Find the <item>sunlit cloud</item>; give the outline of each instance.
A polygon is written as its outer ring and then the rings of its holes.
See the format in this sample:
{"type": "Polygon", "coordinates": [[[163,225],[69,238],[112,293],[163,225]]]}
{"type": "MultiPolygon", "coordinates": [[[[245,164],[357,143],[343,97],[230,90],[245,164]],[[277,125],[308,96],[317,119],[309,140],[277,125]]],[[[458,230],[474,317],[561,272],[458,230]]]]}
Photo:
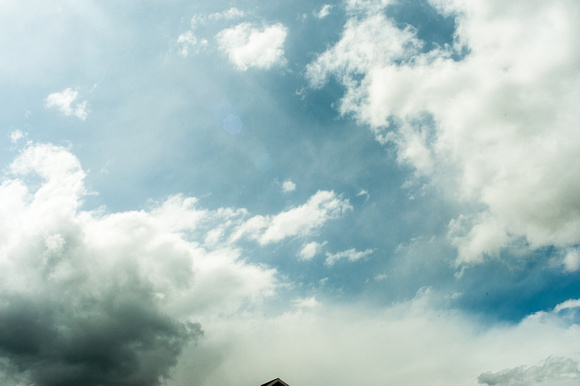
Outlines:
{"type": "MultiPolygon", "coordinates": [[[[453,46],[435,47],[428,52],[414,29],[400,27],[381,13],[354,14],[346,23],[340,40],[308,65],[306,75],[313,87],[321,87],[331,75],[347,87],[339,108],[342,114],[352,114],[361,124],[369,126],[381,144],[394,143],[398,148],[398,162],[413,167],[418,178],[425,177],[467,207],[479,206],[481,210],[464,213],[450,223],[450,240],[459,250],[458,264],[481,263],[522,239],[533,249],[548,246],[567,248],[579,243],[580,213],[577,209],[580,186],[575,174],[566,166],[579,163],[580,137],[575,134],[579,121],[575,111],[580,99],[572,84],[578,83],[578,77],[574,75],[579,48],[570,37],[578,34],[578,26],[574,21],[580,10],[577,5],[566,1],[558,1],[532,7],[525,1],[512,2],[509,9],[487,3],[477,5],[461,1],[431,1],[440,12],[456,19],[457,30],[453,46]]],[[[367,2],[350,2],[351,9],[367,9],[367,2]]],[[[372,3],[384,9],[386,4],[372,3]]]]}

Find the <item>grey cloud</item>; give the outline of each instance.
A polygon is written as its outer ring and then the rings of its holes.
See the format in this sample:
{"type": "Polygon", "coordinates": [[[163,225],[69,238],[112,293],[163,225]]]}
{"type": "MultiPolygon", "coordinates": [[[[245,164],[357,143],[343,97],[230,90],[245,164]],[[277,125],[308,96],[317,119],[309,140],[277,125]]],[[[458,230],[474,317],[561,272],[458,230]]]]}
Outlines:
{"type": "Polygon", "coordinates": [[[524,366],[505,370],[494,373],[488,372],[481,374],[478,378],[479,384],[512,386],[519,385],[577,385],[580,379],[580,370],[577,362],[570,358],[556,357],[548,358],[541,366],[533,366],[526,369],[524,366]]]}
{"type": "Polygon", "coordinates": [[[39,385],[100,385],[104,384],[143,385],[158,385],[162,379],[168,377],[170,368],[176,364],[178,356],[185,345],[202,333],[198,324],[180,322],[161,312],[156,305],[147,285],[135,277],[127,279],[119,276],[110,283],[104,283],[102,289],[67,297],[53,296],[49,287],[44,295],[35,297],[18,294],[5,295],[0,298],[0,356],[7,358],[13,366],[12,370],[17,378],[39,385]]]}

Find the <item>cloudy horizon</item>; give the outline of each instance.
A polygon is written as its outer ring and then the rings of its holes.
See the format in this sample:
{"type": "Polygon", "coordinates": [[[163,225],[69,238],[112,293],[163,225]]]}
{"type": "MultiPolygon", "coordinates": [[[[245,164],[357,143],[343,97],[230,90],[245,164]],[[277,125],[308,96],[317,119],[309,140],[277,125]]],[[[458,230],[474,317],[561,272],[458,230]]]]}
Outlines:
{"type": "Polygon", "coordinates": [[[580,172],[580,25],[580,4],[572,0],[551,1],[379,0],[264,2],[249,0],[204,2],[8,1],[0,5],[1,153],[0,216],[0,383],[7,385],[257,385],[278,376],[291,385],[339,384],[474,385],[574,385],[580,381],[580,172]]]}

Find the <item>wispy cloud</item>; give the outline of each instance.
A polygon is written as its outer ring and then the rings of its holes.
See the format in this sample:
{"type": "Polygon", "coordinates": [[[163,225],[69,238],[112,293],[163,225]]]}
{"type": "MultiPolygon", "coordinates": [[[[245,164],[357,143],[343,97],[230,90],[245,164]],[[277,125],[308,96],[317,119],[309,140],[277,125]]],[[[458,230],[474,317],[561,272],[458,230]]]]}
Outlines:
{"type": "Polygon", "coordinates": [[[233,20],[241,18],[247,15],[244,11],[239,9],[235,7],[229,9],[221,12],[217,12],[209,14],[198,14],[193,16],[191,20],[191,25],[192,29],[196,29],[198,26],[206,24],[209,22],[215,22],[223,20],[233,20]]]}
{"type": "Polygon", "coordinates": [[[180,56],[185,57],[189,55],[198,47],[204,47],[209,43],[204,39],[198,40],[193,31],[186,31],[179,36],[177,40],[178,52],[180,56]]]}
{"type": "Polygon", "coordinates": [[[342,198],[331,191],[318,191],[303,205],[278,214],[273,216],[255,216],[241,224],[233,234],[230,240],[234,241],[244,236],[249,238],[256,239],[262,245],[273,243],[289,237],[302,236],[307,236],[312,232],[319,228],[327,221],[339,217],[352,208],[348,200],[342,198]]]}
{"type": "Polygon", "coordinates": [[[314,12],[315,17],[322,19],[330,15],[331,10],[333,7],[332,5],[326,4],[317,12],[314,12]]]}
{"type": "Polygon", "coordinates": [[[331,253],[327,252],[326,255],[327,256],[325,262],[326,265],[331,266],[335,264],[338,260],[345,259],[349,261],[349,262],[353,262],[361,259],[373,253],[373,249],[368,249],[364,251],[358,251],[354,249],[347,250],[335,253],[331,253]]]}

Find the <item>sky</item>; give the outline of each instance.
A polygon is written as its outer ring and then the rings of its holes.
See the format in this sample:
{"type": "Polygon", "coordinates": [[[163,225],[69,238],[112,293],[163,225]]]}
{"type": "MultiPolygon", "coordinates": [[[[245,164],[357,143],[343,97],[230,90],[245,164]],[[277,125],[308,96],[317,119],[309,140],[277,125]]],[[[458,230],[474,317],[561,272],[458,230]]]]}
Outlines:
{"type": "Polygon", "coordinates": [[[580,380],[580,43],[580,3],[575,0],[530,1],[464,0],[225,1],[4,0],[0,4],[0,378],[2,385],[258,385],[278,376],[290,385],[577,385],[580,380]]]}

